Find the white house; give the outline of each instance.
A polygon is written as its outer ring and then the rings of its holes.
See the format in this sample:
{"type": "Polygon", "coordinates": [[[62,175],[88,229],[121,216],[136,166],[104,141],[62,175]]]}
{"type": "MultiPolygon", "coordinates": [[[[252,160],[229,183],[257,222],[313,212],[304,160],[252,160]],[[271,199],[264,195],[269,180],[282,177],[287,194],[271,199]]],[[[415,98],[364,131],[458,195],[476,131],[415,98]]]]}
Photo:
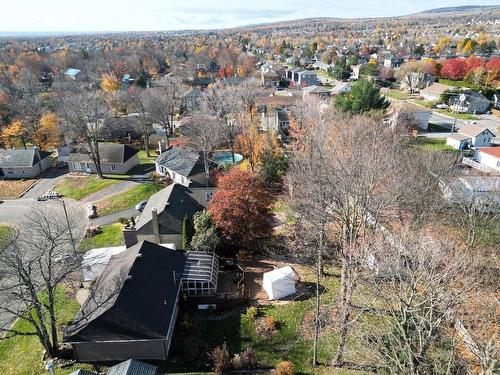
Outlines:
{"type": "Polygon", "coordinates": [[[420,130],[427,130],[428,128],[429,121],[432,115],[432,111],[426,108],[412,103],[399,101],[397,102],[392,102],[389,109],[389,116],[390,114],[389,122],[392,127],[397,125],[399,115],[403,113],[407,113],[411,114],[418,123],[420,130]]]}
{"type": "Polygon", "coordinates": [[[470,148],[472,144],[472,138],[466,135],[458,133],[455,133],[448,136],[446,141],[446,145],[459,150],[465,150],[470,148]]]}
{"type": "Polygon", "coordinates": [[[264,273],[263,278],[263,288],[267,293],[270,300],[280,299],[295,293],[296,290],[295,285],[299,278],[297,274],[291,266],[280,267],[272,271],[264,273]]]}
{"type": "Polygon", "coordinates": [[[203,160],[203,159],[199,153],[189,148],[171,146],[161,153],[155,162],[156,172],[163,176],[169,176],[172,181],[186,187],[199,186],[207,186],[207,180],[203,160]]]}
{"type": "Polygon", "coordinates": [[[483,148],[478,148],[476,153],[475,160],[479,163],[492,169],[500,172],[500,147],[481,147],[483,148]]]}
{"type": "Polygon", "coordinates": [[[470,137],[472,142],[471,143],[471,147],[491,147],[492,141],[495,136],[489,129],[476,125],[472,124],[461,127],[458,131],[458,133],[464,136],[470,137]]]}
{"type": "Polygon", "coordinates": [[[454,88],[451,86],[446,85],[438,83],[435,83],[431,85],[424,89],[420,90],[420,96],[426,100],[431,101],[439,101],[440,99],[442,94],[448,90],[450,90],[454,88]]]}

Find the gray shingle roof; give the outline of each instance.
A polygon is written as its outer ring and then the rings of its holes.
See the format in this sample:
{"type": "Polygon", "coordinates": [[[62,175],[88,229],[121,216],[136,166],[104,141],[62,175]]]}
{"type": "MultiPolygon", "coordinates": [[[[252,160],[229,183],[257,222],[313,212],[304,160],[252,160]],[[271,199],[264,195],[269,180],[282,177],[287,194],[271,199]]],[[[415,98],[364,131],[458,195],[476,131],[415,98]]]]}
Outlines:
{"type": "Polygon", "coordinates": [[[143,362],[132,359],[128,360],[111,367],[107,370],[106,375],[155,375],[157,372],[157,367],[143,362]]]}
{"type": "Polygon", "coordinates": [[[186,256],[184,252],[172,250],[148,241],[143,241],[112,257],[101,275],[97,280],[88,298],[79,311],[74,321],[68,328],[64,338],[64,342],[80,342],[113,340],[164,339],[169,333],[169,328],[180,288],[180,278],[184,268],[186,256]]]}
{"type": "MultiPolygon", "coordinates": [[[[99,143],[99,151],[101,163],[116,164],[120,164],[124,163],[139,152],[135,149],[127,145],[115,143],[99,143]]],[[[85,153],[71,153],[68,157],[68,161],[73,162],[86,162],[91,163],[92,161],[89,155],[85,153]]]]}
{"type": "Polygon", "coordinates": [[[92,372],[87,370],[80,369],[68,374],[71,375],[99,375],[95,372],[92,372]]]}
{"type": "Polygon", "coordinates": [[[0,149],[0,167],[31,167],[35,165],[42,160],[52,155],[48,152],[38,150],[38,149],[33,148],[31,149],[10,149],[8,150],[0,149]]]}
{"type": "Polygon", "coordinates": [[[201,158],[199,153],[189,148],[179,147],[170,147],[165,151],[157,158],[156,163],[169,169],[183,176],[188,177],[190,176],[196,164],[200,162],[201,158]]]}
{"type": "Polygon", "coordinates": [[[151,223],[152,217],[151,210],[156,207],[160,228],[160,234],[178,234],[182,233],[182,222],[186,214],[190,219],[197,212],[202,210],[208,206],[211,194],[216,188],[187,188],[182,185],[174,183],[151,196],[136,224],[136,230],[140,233],[153,233],[151,223]]]}

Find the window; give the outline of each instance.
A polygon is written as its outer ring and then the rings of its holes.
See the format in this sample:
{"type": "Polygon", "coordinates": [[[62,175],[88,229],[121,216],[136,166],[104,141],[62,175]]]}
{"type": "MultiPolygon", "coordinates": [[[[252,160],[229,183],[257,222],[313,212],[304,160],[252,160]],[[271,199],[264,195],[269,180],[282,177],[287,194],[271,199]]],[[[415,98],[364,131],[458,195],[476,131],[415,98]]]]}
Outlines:
{"type": "Polygon", "coordinates": [[[26,172],[24,168],[22,168],[22,174],[26,174],[26,172]]]}
{"type": "Polygon", "coordinates": [[[116,171],[116,165],[114,164],[110,164],[111,171],[116,171]]]}
{"type": "Polygon", "coordinates": [[[13,172],[13,168],[8,168],[7,171],[8,173],[12,174],[13,172]]]}

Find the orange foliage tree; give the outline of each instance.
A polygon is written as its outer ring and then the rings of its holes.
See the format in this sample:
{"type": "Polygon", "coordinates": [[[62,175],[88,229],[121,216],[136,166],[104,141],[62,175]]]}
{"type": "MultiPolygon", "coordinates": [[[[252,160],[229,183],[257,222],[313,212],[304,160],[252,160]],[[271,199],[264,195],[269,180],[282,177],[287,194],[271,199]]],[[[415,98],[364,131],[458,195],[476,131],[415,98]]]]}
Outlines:
{"type": "Polygon", "coordinates": [[[272,233],[272,229],[270,224],[272,217],[272,213],[270,209],[273,199],[265,189],[263,182],[253,173],[236,168],[232,168],[228,173],[219,177],[218,184],[218,188],[213,195],[208,209],[222,237],[229,246],[241,246],[245,247],[253,241],[269,237],[272,233]]]}
{"type": "Polygon", "coordinates": [[[59,126],[57,118],[54,113],[46,113],[40,118],[39,122],[39,126],[37,130],[33,133],[33,143],[37,145],[41,149],[45,150],[58,147],[60,143],[60,137],[59,126]]]}
{"type": "Polygon", "coordinates": [[[27,132],[23,125],[21,121],[16,120],[2,130],[0,137],[3,143],[8,146],[13,148],[22,146],[26,149],[26,142],[27,132]]]}
{"type": "Polygon", "coordinates": [[[119,83],[117,79],[113,76],[109,74],[103,74],[102,78],[101,79],[101,86],[104,92],[110,92],[117,91],[119,88],[119,83]]]}

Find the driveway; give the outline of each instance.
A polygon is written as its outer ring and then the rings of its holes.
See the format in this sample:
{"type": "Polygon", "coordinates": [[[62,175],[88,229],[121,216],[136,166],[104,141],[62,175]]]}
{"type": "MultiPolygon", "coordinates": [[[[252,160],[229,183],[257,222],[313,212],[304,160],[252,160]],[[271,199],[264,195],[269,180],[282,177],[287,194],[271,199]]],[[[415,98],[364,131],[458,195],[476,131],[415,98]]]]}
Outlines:
{"type": "Polygon", "coordinates": [[[60,181],[66,176],[69,172],[67,168],[63,169],[57,169],[55,168],[51,170],[43,177],[29,190],[23,195],[23,198],[36,198],[43,195],[49,191],[60,181]]]}
{"type": "Polygon", "coordinates": [[[102,226],[117,223],[120,218],[125,218],[129,219],[132,217],[136,218],[138,216],[139,212],[134,207],[128,209],[117,212],[111,214],[96,218],[91,220],[91,224],[94,225],[98,225],[102,226]]]}

